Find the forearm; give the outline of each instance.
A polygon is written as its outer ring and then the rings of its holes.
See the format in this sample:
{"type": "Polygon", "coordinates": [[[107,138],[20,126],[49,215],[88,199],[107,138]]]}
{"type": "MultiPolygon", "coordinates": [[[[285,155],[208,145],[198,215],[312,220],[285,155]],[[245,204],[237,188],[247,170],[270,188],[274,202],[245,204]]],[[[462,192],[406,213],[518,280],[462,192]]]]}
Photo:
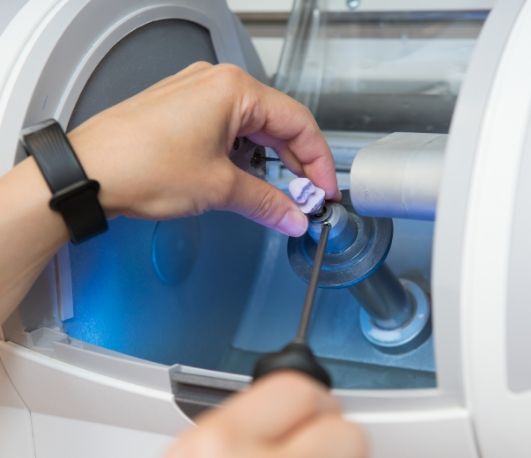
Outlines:
{"type": "Polygon", "coordinates": [[[48,204],[51,194],[33,158],[28,158],[19,164],[6,175],[0,178],[0,207],[2,211],[0,222],[0,324],[4,321],[23,298],[48,261],[68,239],[68,232],[60,215],[50,209],[48,204]]]}

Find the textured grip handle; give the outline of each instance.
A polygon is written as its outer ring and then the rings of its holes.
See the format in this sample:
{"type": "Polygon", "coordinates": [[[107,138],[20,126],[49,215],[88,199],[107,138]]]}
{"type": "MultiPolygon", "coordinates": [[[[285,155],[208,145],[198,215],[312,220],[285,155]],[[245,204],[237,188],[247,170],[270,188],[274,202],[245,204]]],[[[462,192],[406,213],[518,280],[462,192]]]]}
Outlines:
{"type": "Polygon", "coordinates": [[[329,388],[331,387],[331,379],[328,373],[318,362],[315,356],[309,347],[305,344],[296,342],[292,342],[278,352],[268,354],[258,360],[255,366],[253,377],[255,381],[273,372],[284,370],[293,370],[305,374],[329,388]]]}

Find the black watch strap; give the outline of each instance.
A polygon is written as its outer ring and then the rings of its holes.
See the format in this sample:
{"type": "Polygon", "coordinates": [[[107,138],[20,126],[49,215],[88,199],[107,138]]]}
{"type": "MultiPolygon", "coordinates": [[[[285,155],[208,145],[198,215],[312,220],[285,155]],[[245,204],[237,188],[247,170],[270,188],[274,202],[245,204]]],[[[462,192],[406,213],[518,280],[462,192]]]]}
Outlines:
{"type": "Polygon", "coordinates": [[[45,179],[53,195],[50,201],[50,207],[61,214],[68,228],[72,242],[79,243],[105,231],[108,227],[106,217],[98,199],[99,183],[88,178],[63,130],[57,121],[49,120],[24,130],[22,134],[22,142],[28,154],[33,156],[45,179]]]}

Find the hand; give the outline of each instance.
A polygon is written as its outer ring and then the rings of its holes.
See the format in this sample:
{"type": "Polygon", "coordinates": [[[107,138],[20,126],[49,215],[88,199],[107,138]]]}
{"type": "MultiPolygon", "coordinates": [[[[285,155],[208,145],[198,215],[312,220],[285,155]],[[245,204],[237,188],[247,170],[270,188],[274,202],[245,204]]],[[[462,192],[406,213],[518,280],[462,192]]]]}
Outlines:
{"type": "Polygon", "coordinates": [[[292,372],[284,372],[266,377],[258,382],[248,391],[234,397],[217,410],[210,412],[198,421],[197,427],[188,431],[179,439],[168,453],[165,458],[357,458],[367,457],[367,449],[364,438],[358,426],[342,419],[339,406],[332,396],[319,385],[305,376],[292,372]]]}
{"type": "Polygon", "coordinates": [[[138,217],[159,219],[199,214],[211,209],[231,210],[262,224],[290,235],[301,235],[307,229],[307,219],[286,195],[272,186],[238,169],[227,157],[236,137],[245,135],[257,144],[273,147],[290,170],[297,174],[306,176],[325,190],[328,198],[339,198],[333,160],[328,147],[311,113],[302,105],[285,95],[260,83],[235,66],[224,64],[215,66],[200,61],[131,98],[95,116],[70,133],[69,137],[88,175],[100,181],[102,190],[99,198],[109,214],[122,214],[138,217]]]}
{"type": "MultiPolygon", "coordinates": [[[[265,225],[294,236],[304,234],[308,220],[287,196],[267,183],[253,177],[234,166],[227,156],[236,136],[247,136],[256,143],[274,147],[287,166],[297,174],[305,175],[326,191],[327,198],[339,198],[332,157],[315,121],[307,109],[287,96],[258,82],[237,67],[196,63],[120,104],[94,116],[69,134],[72,144],[89,176],[101,183],[100,201],[109,216],[124,215],[159,219],[198,214],[210,209],[232,210],[265,225]]],[[[68,238],[68,231],[60,215],[49,208],[50,192],[32,157],[22,161],[0,180],[0,204],[7,218],[0,219],[0,322],[7,317],[21,300],[50,258],[68,238]]]]}

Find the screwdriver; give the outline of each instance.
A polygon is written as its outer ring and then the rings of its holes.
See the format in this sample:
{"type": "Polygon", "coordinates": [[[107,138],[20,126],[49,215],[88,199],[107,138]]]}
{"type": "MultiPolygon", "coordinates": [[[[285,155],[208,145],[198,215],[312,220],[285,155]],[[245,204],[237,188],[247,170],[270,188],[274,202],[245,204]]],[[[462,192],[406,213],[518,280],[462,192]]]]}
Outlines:
{"type": "Polygon", "coordinates": [[[329,374],[318,362],[314,354],[307,343],[307,334],[315,298],[321,267],[330,229],[330,223],[323,223],[319,240],[314,259],[314,262],[308,286],[298,329],[295,339],[279,351],[267,354],[259,359],[254,368],[253,377],[254,381],[270,373],[282,370],[294,370],[305,374],[329,388],[331,387],[331,379],[329,374]]]}

